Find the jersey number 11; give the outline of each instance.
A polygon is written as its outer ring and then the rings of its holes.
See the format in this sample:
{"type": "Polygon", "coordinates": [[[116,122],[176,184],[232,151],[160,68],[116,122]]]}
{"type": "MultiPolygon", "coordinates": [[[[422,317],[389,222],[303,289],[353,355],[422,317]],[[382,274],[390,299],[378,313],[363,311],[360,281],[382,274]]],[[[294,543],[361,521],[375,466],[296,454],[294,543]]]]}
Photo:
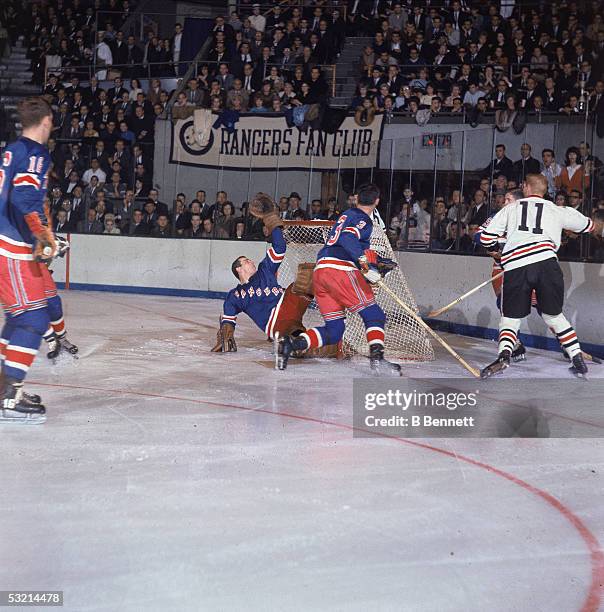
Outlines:
{"type": "MultiPolygon", "coordinates": [[[[535,226],[532,230],[532,233],[537,234],[542,234],[543,230],[541,227],[541,223],[543,211],[543,202],[535,202],[534,205],[537,210],[535,222],[535,226]]],[[[521,218],[521,222],[517,229],[520,231],[524,231],[528,232],[530,229],[527,224],[528,209],[529,203],[528,201],[521,201],[520,205],[522,208],[521,218]]]]}

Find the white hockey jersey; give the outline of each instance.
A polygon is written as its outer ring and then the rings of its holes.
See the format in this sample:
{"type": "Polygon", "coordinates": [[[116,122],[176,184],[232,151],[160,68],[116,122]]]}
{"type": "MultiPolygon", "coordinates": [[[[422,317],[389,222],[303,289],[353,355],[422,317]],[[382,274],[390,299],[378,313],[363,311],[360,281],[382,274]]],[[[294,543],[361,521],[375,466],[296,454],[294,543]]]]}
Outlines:
{"type": "Polygon", "coordinates": [[[506,236],[506,242],[502,252],[501,264],[506,271],[555,257],[560,246],[562,231],[567,230],[577,233],[587,233],[593,230],[593,221],[573,208],[557,206],[552,202],[536,196],[530,196],[509,204],[502,209],[482,227],[480,241],[484,247],[493,247],[501,236],[506,236]]]}

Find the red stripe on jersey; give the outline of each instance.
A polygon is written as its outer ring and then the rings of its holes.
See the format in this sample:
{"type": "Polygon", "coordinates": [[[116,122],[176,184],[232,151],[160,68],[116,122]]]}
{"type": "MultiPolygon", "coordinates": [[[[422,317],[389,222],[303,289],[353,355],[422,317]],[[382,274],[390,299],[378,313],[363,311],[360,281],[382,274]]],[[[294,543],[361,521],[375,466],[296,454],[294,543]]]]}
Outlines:
{"type": "Polygon", "coordinates": [[[6,239],[2,236],[0,236],[0,249],[10,254],[21,255],[32,255],[32,246],[26,245],[14,244],[14,241],[10,241],[6,239]]]}
{"type": "Polygon", "coordinates": [[[14,186],[32,186],[39,190],[41,186],[40,182],[34,175],[25,173],[20,173],[14,176],[13,183],[14,186]]]}
{"type": "Polygon", "coordinates": [[[352,233],[356,235],[359,239],[361,238],[360,233],[360,231],[355,227],[349,226],[351,227],[345,227],[343,231],[352,233]]]}
{"type": "Polygon", "coordinates": [[[278,263],[284,260],[285,254],[279,254],[274,251],[273,247],[269,248],[267,252],[269,257],[273,262],[278,263]]]}
{"type": "Polygon", "coordinates": [[[504,263],[509,260],[519,255],[531,252],[535,250],[544,248],[548,248],[554,251],[554,247],[551,242],[541,242],[519,250],[517,250],[507,255],[501,256],[501,262],[504,263]]]}

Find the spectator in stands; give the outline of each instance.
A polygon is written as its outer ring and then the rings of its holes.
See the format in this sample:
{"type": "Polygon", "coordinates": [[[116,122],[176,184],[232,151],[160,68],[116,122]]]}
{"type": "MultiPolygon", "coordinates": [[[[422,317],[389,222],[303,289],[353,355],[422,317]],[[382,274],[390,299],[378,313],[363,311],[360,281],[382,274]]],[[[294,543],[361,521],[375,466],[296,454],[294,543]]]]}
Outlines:
{"type": "Polygon", "coordinates": [[[103,234],[107,234],[118,235],[121,233],[119,228],[115,224],[115,216],[111,213],[107,213],[104,217],[104,229],[103,234]]]}
{"type": "Polygon", "coordinates": [[[132,213],[132,219],[128,226],[127,231],[129,236],[146,236],[150,234],[151,228],[145,223],[144,218],[144,213],[138,209],[134,209],[132,213]]]}
{"type": "Polygon", "coordinates": [[[502,143],[495,146],[495,157],[492,161],[481,173],[485,176],[491,176],[497,174],[504,174],[508,179],[512,178],[514,174],[513,163],[506,155],[506,147],[502,143]]]}
{"type": "Polygon", "coordinates": [[[571,147],[566,150],[565,164],[555,181],[557,188],[565,190],[568,194],[573,189],[582,192],[589,187],[590,176],[588,171],[579,163],[580,153],[578,147],[571,147]]]}
{"type": "Polygon", "coordinates": [[[77,233],[94,234],[99,234],[103,233],[104,228],[102,223],[97,220],[96,210],[93,208],[89,208],[87,213],[87,217],[86,221],[80,221],[77,227],[77,233]]]}
{"type": "Polygon", "coordinates": [[[513,176],[518,184],[521,184],[524,180],[527,174],[539,174],[541,170],[540,164],[538,160],[532,157],[531,152],[531,146],[527,143],[523,143],[520,148],[521,158],[513,164],[513,176]]]}

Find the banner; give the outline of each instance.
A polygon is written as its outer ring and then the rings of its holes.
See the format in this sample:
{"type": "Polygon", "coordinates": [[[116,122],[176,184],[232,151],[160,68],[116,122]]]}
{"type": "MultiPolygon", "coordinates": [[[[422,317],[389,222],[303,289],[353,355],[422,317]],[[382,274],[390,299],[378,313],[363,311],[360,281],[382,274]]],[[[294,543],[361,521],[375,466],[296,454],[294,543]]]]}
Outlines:
{"type": "MultiPolygon", "coordinates": [[[[232,133],[221,127],[208,129],[202,138],[196,129],[193,117],[178,120],[173,123],[170,163],[208,167],[223,167],[229,169],[307,169],[326,170],[371,168],[377,166],[383,115],[376,115],[371,125],[359,126],[352,117],[347,117],[334,135],[318,130],[309,129],[304,133],[296,127],[288,127],[284,116],[265,116],[261,114],[242,114],[232,133]]],[[[216,119],[218,115],[212,115],[212,120],[216,119]]]]}

